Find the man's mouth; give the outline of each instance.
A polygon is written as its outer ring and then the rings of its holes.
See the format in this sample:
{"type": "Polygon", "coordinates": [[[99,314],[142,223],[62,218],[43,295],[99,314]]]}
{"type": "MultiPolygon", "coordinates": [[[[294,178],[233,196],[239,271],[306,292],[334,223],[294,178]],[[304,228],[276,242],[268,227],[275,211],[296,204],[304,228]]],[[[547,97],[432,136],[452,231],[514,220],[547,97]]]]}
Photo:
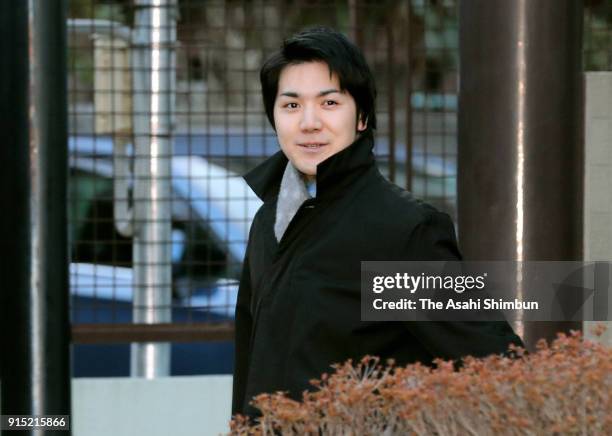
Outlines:
{"type": "Polygon", "coordinates": [[[313,143],[304,143],[298,144],[299,146],[310,149],[315,149],[320,148],[327,145],[327,143],[317,143],[311,142],[313,143]]]}

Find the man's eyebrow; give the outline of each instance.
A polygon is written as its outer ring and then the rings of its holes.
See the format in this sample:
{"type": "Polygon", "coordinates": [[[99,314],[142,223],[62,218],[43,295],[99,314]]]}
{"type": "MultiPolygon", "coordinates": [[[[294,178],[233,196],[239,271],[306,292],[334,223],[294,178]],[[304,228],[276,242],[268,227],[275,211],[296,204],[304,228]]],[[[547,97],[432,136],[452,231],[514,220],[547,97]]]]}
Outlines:
{"type": "Polygon", "coordinates": [[[335,89],[331,88],[333,89],[328,89],[320,92],[318,95],[318,97],[327,95],[331,93],[339,93],[341,92],[337,89],[335,89]]]}
{"type": "MultiPolygon", "coordinates": [[[[341,92],[337,89],[333,88],[331,89],[327,89],[320,92],[317,96],[319,97],[327,95],[333,93],[339,93],[341,92]]],[[[280,96],[285,96],[293,98],[298,98],[299,96],[300,95],[296,92],[291,91],[288,91],[281,93],[280,96]]]]}

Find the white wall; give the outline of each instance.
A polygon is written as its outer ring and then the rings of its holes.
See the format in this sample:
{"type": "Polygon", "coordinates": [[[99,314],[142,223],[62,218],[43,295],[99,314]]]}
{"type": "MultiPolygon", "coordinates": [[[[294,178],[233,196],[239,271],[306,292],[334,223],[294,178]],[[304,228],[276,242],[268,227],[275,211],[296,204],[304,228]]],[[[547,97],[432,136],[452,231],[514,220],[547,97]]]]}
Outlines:
{"type": "MultiPolygon", "coordinates": [[[[599,261],[612,261],[612,72],[587,72],[585,76],[585,181],[584,204],[584,260],[599,261]]],[[[612,323],[607,321],[608,329],[602,340],[612,346],[612,323]]],[[[585,335],[593,337],[588,333],[594,323],[585,321],[584,326],[585,335]]],[[[609,296],[609,306],[612,306],[612,296],[609,296]]],[[[608,311],[612,314],[612,308],[608,311]]]]}
{"type": "Polygon", "coordinates": [[[232,376],[190,376],[168,377],[149,380],[136,378],[76,378],[72,380],[72,435],[77,436],[186,436],[193,435],[203,436],[225,434],[229,431],[229,420],[231,412],[231,398],[232,376]]]}

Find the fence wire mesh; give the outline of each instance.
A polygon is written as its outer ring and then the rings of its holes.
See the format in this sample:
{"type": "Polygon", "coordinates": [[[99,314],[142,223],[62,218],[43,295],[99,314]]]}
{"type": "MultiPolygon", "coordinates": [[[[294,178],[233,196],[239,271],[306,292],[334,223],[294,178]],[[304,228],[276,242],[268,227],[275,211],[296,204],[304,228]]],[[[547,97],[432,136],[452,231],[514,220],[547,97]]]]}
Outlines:
{"type": "MultiPolygon", "coordinates": [[[[74,324],[91,323],[171,322],[188,324],[232,321],[240,270],[250,224],[259,202],[240,176],[278,150],[276,138],[263,110],[258,73],[263,61],[279,46],[283,38],[310,25],[329,25],[345,33],[362,48],[376,78],[378,91],[376,150],[384,176],[455,217],[456,210],[458,18],[456,0],[368,1],[270,0],[166,0],[159,14],[146,17],[147,1],[69,0],[70,221],[72,313],[74,324]],[[138,298],[135,293],[150,292],[138,298]]],[[[585,2],[584,69],[612,69],[612,7],[608,1],[589,0],[585,2]]]]}

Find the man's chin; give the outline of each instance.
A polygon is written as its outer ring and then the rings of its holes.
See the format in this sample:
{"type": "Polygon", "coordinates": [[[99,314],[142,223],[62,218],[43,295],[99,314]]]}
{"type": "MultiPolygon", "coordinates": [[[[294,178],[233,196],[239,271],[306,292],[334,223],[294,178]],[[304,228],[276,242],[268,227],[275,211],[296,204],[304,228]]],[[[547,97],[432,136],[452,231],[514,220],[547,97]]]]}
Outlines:
{"type": "Polygon", "coordinates": [[[296,168],[300,173],[303,178],[308,179],[312,179],[316,178],[316,166],[312,167],[313,166],[306,166],[302,165],[296,166],[294,165],[296,168]]]}
{"type": "Polygon", "coordinates": [[[311,177],[315,177],[317,173],[317,167],[328,158],[331,156],[318,156],[317,159],[309,159],[305,161],[300,162],[300,164],[298,168],[302,173],[311,177]]]}
{"type": "Polygon", "coordinates": [[[303,177],[304,178],[308,180],[315,180],[316,178],[316,172],[308,171],[310,172],[302,172],[302,171],[300,172],[303,177]]]}

